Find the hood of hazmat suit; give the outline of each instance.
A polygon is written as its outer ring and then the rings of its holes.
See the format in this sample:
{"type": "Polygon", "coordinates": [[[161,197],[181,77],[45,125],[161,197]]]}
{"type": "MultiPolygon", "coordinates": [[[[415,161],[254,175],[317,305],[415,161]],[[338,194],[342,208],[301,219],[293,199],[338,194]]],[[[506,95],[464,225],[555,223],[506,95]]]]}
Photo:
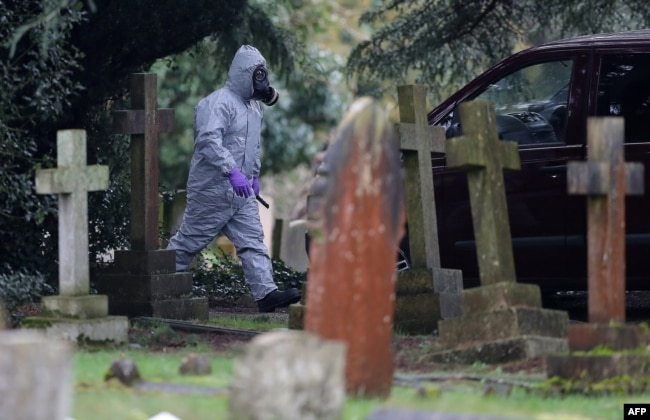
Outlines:
{"type": "Polygon", "coordinates": [[[252,182],[253,176],[259,176],[261,151],[260,136],[263,119],[263,111],[258,101],[253,99],[254,90],[253,83],[253,72],[259,65],[266,65],[265,59],[255,47],[244,45],[238,49],[231,64],[225,86],[202,99],[195,108],[194,130],[195,142],[187,186],[188,198],[195,193],[223,193],[232,188],[227,176],[235,166],[252,182]]]}

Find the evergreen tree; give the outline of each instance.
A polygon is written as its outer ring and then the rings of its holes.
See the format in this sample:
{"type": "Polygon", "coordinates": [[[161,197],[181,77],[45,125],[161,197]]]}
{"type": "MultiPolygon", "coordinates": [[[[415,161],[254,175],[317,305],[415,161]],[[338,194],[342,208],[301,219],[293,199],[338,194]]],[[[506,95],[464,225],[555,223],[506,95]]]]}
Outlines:
{"type": "Polygon", "coordinates": [[[379,95],[393,92],[398,83],[417,83],[427,85],[434,103],[445,98],[482,71],[521,48],[551,40],[577,35],[645,28],[650,24],[650,4],[644,0],[580,0],[576,1],[556,0],[437,0],[433,1],[393,0],[379,0],[361,16],[361,24],[372,27],[372,38],[358,44],[349,57],[348,68],[356,74],[360,90],[379,95]]]}

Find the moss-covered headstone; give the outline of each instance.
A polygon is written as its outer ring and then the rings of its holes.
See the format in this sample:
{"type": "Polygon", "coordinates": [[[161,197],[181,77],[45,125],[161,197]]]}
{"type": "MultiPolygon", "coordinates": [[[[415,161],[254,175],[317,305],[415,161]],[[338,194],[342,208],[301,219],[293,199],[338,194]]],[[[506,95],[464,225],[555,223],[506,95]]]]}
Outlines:
{"type": "Polygon", "coordinates": [[[398,95],[400,122],[397,126],[400,148],[402,153],[405,176],[405,200],[407,212],[410,262],[410,269],[398,273],[396,288],[395,323],[396,329],[403,333],[418,334],[430,334],[435,330],[438,320],[460,317],[461,313],[460,306],[460,292],[463,286],[462,274],[460,270],[445,269],[441,267],[438,238],[436,207],[431,159],[431,152],[445,153],[445,135],[442,127],[430,127],[427,120],[426,99],[426,87],[419,85],[404,85],[398,87],[398,95]]]}
{"type": "Polygon", "coordinates": [[[461,291],[462,318],[438,321],[438,329],[443,350],[430,356],[433,360],[466,363],[478,362],[491,363],[527,359],[567,350],[568,315],[564,312],[542,309],[541,304],[541,294],[537,285],[517,284],[516,279],[504,182],[503,169],[519,169],[520,165],[517,144],[513,142],[498,140],[494,107],[490,102],[477,100],[460,104],[460,118],[464,135],[447,141],[447,163],[449,167],[458,167],[466,170],[467,174],[472,217],[481,286],[461,291]]]}

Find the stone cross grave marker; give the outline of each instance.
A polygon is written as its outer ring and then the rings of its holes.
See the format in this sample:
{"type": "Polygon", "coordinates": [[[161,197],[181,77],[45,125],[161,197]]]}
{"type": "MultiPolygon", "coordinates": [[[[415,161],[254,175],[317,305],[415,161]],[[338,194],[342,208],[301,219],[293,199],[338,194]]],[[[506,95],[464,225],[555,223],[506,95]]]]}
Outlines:
{"type": "Polygon", "coordinates": [[[114,111],[113,124],[116,133],[131,135],[130,157],[131,161],[131,250],[116,250],[114,254],[115,271],[102,275],[97,283],[97,289],[110,295],[110,312],[132,316],[150,316],[175,319],[208,319],[207,298],[190,298],[192,290],[192,272],[175,272],[175,249],[159,249],[159,201],[158,178],[158,133],[172,131],[174,127],[174,109],[157,109],[156,75],[147,73],[131,74],[131,110],[114,111]]]}
{"type": "Polygon", "coordinates": [[[57,132],[57,168],[38,170],[36,174],[36,191],[40,194],[58,194],[59,295],[42,297],[42,302],[47,322],[39,321],[39,317],[28,317],[22,321],[23,327],[35,326],[37,328],[45,328],[46,336],[74,340],[82,335],[91,340],[113,340],[119,342],[127,341],[128,321],[125,317],[108,317],[108,296],[99,294],[89,294],[88,216],[87,193],[108,188],[108,167],[104,165],[86,166],[86,132],[82,130],[66,130],[57,132]]]}
{"type": "Polygon", "coordinates": [[[347,345],[346,368],[346,384],[348,394],[369,397],[387,397],[392,386],[393,364],[391,348],[393,314],[396,249],[403,234],[404,214],[403,187],[398,148],[387,118],[377,104],[367,97],[354,102],[338,128],[335,142],[330,147],[312,190],[313,194],[308,202],[309,226],[312,237],[311,252],[311,264],[307,286],[304,329],[325,339],[344,341],[347,345]]]}
{"type": "Polygon", "coordinates": [[[568,193],[587,195],[588,285],[588,308],[589,322],[581,324],[572,324],[569,329],[569,348],[572,353],[548,356],[546,363],[548,377],[557,377],[585,382],[598,382],[613,378],[627,377],[636,379],[630,382],[633,389],[638,380],[650,374],[650,354],[637,350],[645,348],[645,336],[639,324],[625,324],[625,195],[644,194],[644,166],[640,163],[624,163],[624,119],[619,117],[588,118],[588,147],[587,160],[583,162],[569,162],[567,168],[568,193]],[[595,348],[606,348],[610,350],[609,354],[589,353],[595,348]]]}
{"type": "Polygon", "coordinates": [[[446,140],[444,130],[440,127],[432,127],[428,125],[426,106],[426,87],[419,85],[404,85],[398,87],[398,98],[400,114],[400,123],[396,126],[403,157],[406,181],[406,205],[409,230],[409,248],[411,272],[398,275],[397,292],[396,324],[408,331],[412,329],[419,333],[427,333],[435,330],[435,324],[440,317],[446,319],[460,316],[460,294],[463,284],[461,271],[441,268],[438,240],[436,207],[431,160],[431,152],[444,153],[446,140]],[[431,300],[433,293],[427,291],[431,284],[432,277],[433,292],[438,294],[440,312],[435,314],[436,306],[431,300]],[[413,295],[413,287],[418,283],[428,286],[421,290],[418,297],[413,295]],[[424,303],[421,314],[412,310],[417,306],[417,300],[424,303]],[[407,312],[419,320],[415,321],[408,319],[407,312]]]}
{"type": "Polygon", "coordinates": [[[74,296],[89,295],[88,219],[88,211],[87,192],[108,189],[108,167],[104,165],[86,166],[86,133],[82,130],[66,130],[57,132],[57,168],[38,170],[36,174],[36,191],[40,194],[59,194],[58,202],[59,250],[59,274],[60,294],[74,296]]]}
{"type": "Polygon", "coordinates": [[[132,212],[131,235],[131,244],[132,250],[144,251],[155,250],[159,248],[159,208],[158,171],[158,133],[173,131],[175,122],[173,109],[156,109],[157,97],[156,75],[148,73],[137,73],[131,75],[131,110],[113,111],[113,127],[117,134],[131,134],[130,156],[131,160],[131,206],[132,212]]]}
{"type": "Polygon", "coordinates": [[[588,145],[587,162],[568,162],[568,193],[587,195],[588,227],[588,305],[589,321],[606,324],[612,321],[625,322],[625,195],[642,195],[644,190],[643,175],[643,165],[639,163],[624,163],[623,139],[624,121],[619,118],[603,119],[588,120],[588,145]]]}
{"type": "Polygon", "coordinates": [[[495,363],[534,358],[546,354],[565,351],[567,347],[566,333],[568,328],[568,317],[566,312],[543,309],[541,305],[541,293],[536,285],[516,283],[515,271],[504,182],[503,169],[518,169],[520,165],[517,144],[513,142],[498,140],[494,107],[489,101],[476,100],[462,103],[459,107],[463,136],[450,139],[447,145],[447,166],[464,168],[467,172],[471,209],[481,285],[461,292],[461,318],[438,321],[440,341],[444,350],[431,355],[431,360],[443,362],[472,363],[476,361],[495,363]]]}
{"type": "Polygon", "coordinates": [[[437,127],[429,127],[427,119],[426,104],[426,89],[422,86],[407,85],[398,87],[398,97],[401,122],[397,125],[401,148],[403,152],[404,167],[407,173],[406,199],[409,225],[410,229],[409,235],[410,253],[412,265],[422,267],[437,268],[441,267],[438,245],[437,221],[431,161],[431,151],[445,153],[445,138],[441,128],[437,127]]]}
{"type": "Polygon", "coordinates": [[[472,218],[478,256],[479,273],[481,285],[516,281],[513,253],[504,182],[503,169],[520,169],[518,147],[516,142],[499,140],[496,125],[496,119],[493,107],[486,102],[475,101],[471,104],[461,104],[466,106],[467,118],[462,121],[463,136],[450,139],[447,145],[447,163],[449,167],[459,167],[467,170],[468,184],[472,218]]]}

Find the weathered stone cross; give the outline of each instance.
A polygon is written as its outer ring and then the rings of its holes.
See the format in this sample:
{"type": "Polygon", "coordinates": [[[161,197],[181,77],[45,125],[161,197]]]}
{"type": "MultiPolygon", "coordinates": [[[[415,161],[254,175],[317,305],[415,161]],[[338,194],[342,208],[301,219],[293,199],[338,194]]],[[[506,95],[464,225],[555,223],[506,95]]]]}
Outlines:
{"type": "Polygon", "coordinates": [[[445,153],[445,138],[444,131],[439,127],[430,127],[427,120],[425,87],[416,85],[398,86],[398,97],[401,122],[397,125],[400,147],[403,152],[403,165],[407,173],[406,194],[406,205],[408,214],[410,254],[412,266],[418,267],[441,268],[438,242],[437,221],[431,161],[431,151],[445,153]]]}
{"type": "Polygon", "coordinates": [[[57,169],[38,170],[36,174],[36,191],[40,194],[59,194],[58,208],[59,218],[59,274],[60,294],[68,296],[80,296],[89,294],[88,219],[87,192],[108,189],[108,166],[100,165],[86,166],[86,134],[84,130],[66,130],[57,132],[57,169]]]}
{"type": "Polygon", "coordinates": [[[113,116],[113,127],[117,134],[131,134],[130,156],[131,160],[131,208],[132,212],[131,227],[131,249],[139,251],[155,250],[159,248],[159,213],[158,166],[158,134],[162,132],[170,132],[175,128],[174,109],[156,109],[157,96],[156,83],[156,75],[148,73],[131,74],[131,110],[114,111],[113,116]]]}
{"type": "Polygon", "coordinates": [[[437,220],[431,157],[432,152],[444,153],[446,140],[444,128],[428,125],[426,106],[426,87],[419,85],[404,85],[398,87],[400,122],[397,126],[405,173],[406,201],[411,271],[399,273],[396,287],[397,295],[395,322],[403,330],[417,333],[419,329],[428,332],[435,329],[435,322],[440,316],[446,319],[460,316],[460,294],[463,284],[461,271],[441,268],[438,238],[437,220]],[[413,311],[414,307],[427,308],[420,313],[413,311]],[[429,291],[433,277],[433,293],[429,291]]]}
{"type": "Polygon", "coordinates": [[[625,194],[642,195],[644,190],[644,169],[641,163],[625,163],[623,145],[624,119],[615,117],[608,118],[592,118],[588,120],[588,153],[586,162],[568,162],[568,193],[587,195],[588,223],[588,310],[590,322],[604,324],[614,321],[625,322],[625,194]]]}
{"type": "Polygon", "coordinates": [[[587,161],[569,162],[567,167],[568,193],[587,195],[588,243],[588,308],[589,322],[574,324],[569,328],[569,347],[572,353],[551,355],[546,359],[547,376],[578,381],[584,384],[602,383],[610,379],[628,378],[630,384],[638,383],[650,374],[650,354],[638,350],[646,348],[646,334],[638,323],[625,324],[625,194],[643,194],[644,184],[644,166],[640,163],[625,163],[623,142],[624,136],[624,119],[620,117],[592,117],[587,120],[587,161]],[[591,352],[598,347],[609,350],[606,354],[591,352]]]}
{"type": "Polygon", "coordinates": [[[517,142],[499,140],[496,125],[494,106],[488,101],[477,100],[459,104],[462,124],[463,136],[450,139],[447,143],[447,166],[452,167],[461,167],[467,171],[471,209],[478,260],[480,281],[482,286],[503,282],[516,282],[514,262],[503,173],[501,169],[519,169],[520,165],[517,142]]]}
{"type": "Polygon", "coordinates": [[[432,360],[471,363],[478,361],[489,363],[535,358],[541,355],[566,351],[567,343],[568,316],[566,312],[543,309],[538,285],[516,283],[515,271],[504,182],[503,168],[518,169],[520,165],[516,142],[498,140],[494,106],[491,102],[477,100],[459,104],[459,110],[463,136],[450,139],[447,145],[447,166],[452,167],[462,167],[467,172],[472,218],[481,285],[461,291],[462,318],[438,321],[438,328],[441,346],[447,350],[432,353],[432,360]]]}

